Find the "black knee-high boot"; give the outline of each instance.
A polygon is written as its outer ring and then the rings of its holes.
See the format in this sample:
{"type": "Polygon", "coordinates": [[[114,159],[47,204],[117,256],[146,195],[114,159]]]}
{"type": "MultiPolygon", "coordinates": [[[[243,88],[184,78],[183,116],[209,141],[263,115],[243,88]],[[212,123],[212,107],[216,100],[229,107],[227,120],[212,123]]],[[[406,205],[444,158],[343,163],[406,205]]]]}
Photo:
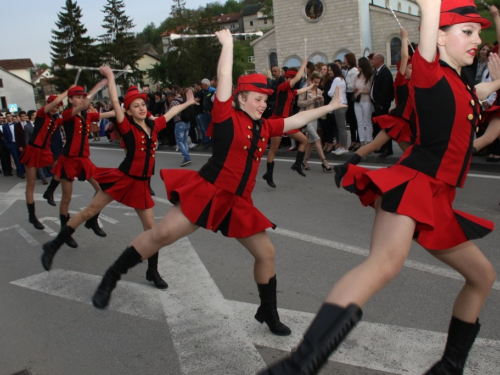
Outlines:
{"type": "Polygon", "coordinates": [[[306,176],[302,169],[302,163],[304,159],[305,155],[305,152],[302,152],[298,151],[296,156],[296,160],[295,162],[291,167],[291,169],[295,171],[300,174],[300,175],[305,177],[306,176]]]}
{"type": "Polygon", "coordinates": [[[153,282],[155,286],[159,289],[167,289],[168,285],[166,281],[162,278],[158,271],[158,264],[159,252],[148,258],[148,268],[146,274],[146,279],[153,282]]]}
{"type": "Polygon", "coordinates": [[[60,248],[64,243],[68,241],[68,240],[75,231],[74,229],[69,226],[63,226],[60,232],[54,240],[48,242],[43,245],[43,253],[41,258],[42,264],[45,270],[49,271],[55,255],[60,248]]]}
{"type": "Polygon", "coordinates": [[[29,216],[29,223],[33,224],[35,228],[39,230],[43,230],[45,228],[43,224],[38,220],[35,214],[35,204],[33,203],[27,203],[27,205],[29,216]]]}
{"type": "Polygon", "coordinates": [[[109,303],[112,291],[113,291],[122,274],[126,274],[129,269],[141,262],[141,256],[133,246],[127,248],[106,272],[102,280],[93,296],[92,301],[95,308],[104,309],[109,303]]]}
{"type": "Polygon", "coordinates": [[[449,327],[447,341],[444,353],[441,360],[434,365],[425,375],[462,375],[463,373],[468,354],[480,329],[480,325],[477,320],[476,323],[467,323],[453,316],[452,317],[449,327]]]}
{"type": "Polygon", "coordinates": [[[46,199],[49,205],[56,206],[56,204],[54,200],[54,196],[53,196],[55,189],[59,186],[60,182],[61,181],[58,181],[53,177],[51,181],[43,195],[43,198],[46,199]]]}
{"type": "Polygon", "coordinates": [[[264,174],[262,178],[266,181],[269,186],[273,188],[276,188],[276,186],[273,180],[274,161],[270,163],[268,161],[267,164],[267,170],[265,174],[264,174]]]}
{"type": "MultiPolygon", "coordinates": [[[[65,240],[65,242],[69,247],[73,248],[77,248],[78,246],[78,245],[74,239],[73,239],[70,234],[65,240]]],[[[70,218],[69,213],[67,216],[60,214],[61,230],[65,227],[70,218]]]]}
{"type": "Polygon", "coordinates": [[[317,374],[322,366],[326,363],[330,354],[335,350],[359,320],[361,319],[362,313],[361,309],[355,305],[350,305],[344,308],[331,304],[323,304],[313,321],[306,332],[302,341],[296,349],[289,356],[260,373],[258,375],[308,375],[317,374]]]}
{"type": "Polygon", "coordinates": [[[99,212],[91,218],[86,221],[85,226],[88,229],[92,229],[95,234],[100,237],[105,237],[108,235],[99,227],[98,220],[98,219],[100,212],[99,212]]]}
{"type": "Polygon", "coordinates": [[[261,323],[265,322],[268,326],[271,332],[274,334],[282,336],[286,336],[291,334],[291,330],[280,321],[277,309],[277,300],[276,295],[277,285],[276,276],[274,276],[270,279],[268,284],[257,284],[261,303],[254,318],[261,323]]]}

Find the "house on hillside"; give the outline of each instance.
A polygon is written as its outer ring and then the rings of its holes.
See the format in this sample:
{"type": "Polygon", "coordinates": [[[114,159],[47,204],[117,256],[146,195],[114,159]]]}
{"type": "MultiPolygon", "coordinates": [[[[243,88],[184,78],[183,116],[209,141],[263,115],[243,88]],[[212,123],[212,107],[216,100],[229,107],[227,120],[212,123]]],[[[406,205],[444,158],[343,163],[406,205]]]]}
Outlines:
{"type": "Polygon", "coordinates": [[[34,73],[32,77],[32,83],[35,85],[40,85],[42,79],[49,79],[54,78],[54,76],[49,68],[38,68],[34,73]]]}
{"type": "Polygon", "coordinates": [[[26,58],[24,59],[16,59],[0,60],[0,67],[21,78],[26,81],[31,82],[31,69],[36,68],[30,58],[26,58]]]}
{"type": "Polygon", "coordinates": [[[387,65],[394,68],[400,57],[401,42],[400,29],[389,8],[394,10],[402,26],[407,30],[410,41],[418,42],[419,35],[418,28],[420,20],[418,6],[414,0],[307,0],[301,1],[273,0],[274,28],[250,44],[254,46],[255,70],[260,71],[275,65],[292,67],[300,65],[303,57],[313,62],[330,63],[337,59],[343,60],[346,53],[351,52],[358,58],[374,52],[381,53],[385,56],[387,65]]]}
{"type": "Polygon", "coordinates": [[[274,21],[266,16],[263,12],[263,5],[259,3],[259,4],[248,5],[243,8],[239,21],[240,27],[240,32],[249,33],[258,31],[267,30],[274,26],[274,21]]]}
{"type": "Polygon", "coordinates": [[[240,29],[240,24],[239,20],[240,20],[241,13],[232,13],[230,14],[223,14],[219,16],[213,17],[213,22],[217,24],[217,26],[218,24],[220,29],[228,29],[233,33],[237,33],[241,32],[240,29]]]}
{"type": "Polygon", "coordinates": [[[139,71],[143,72],[143,77],[142,81],[143,81],[145,85],[150,85],[152,88],[155,83],[149,77],[147,71],[160,62],[159,55],[151,44],[146,44],[141,50],[139,54],[139,58],[136,60],[135,65],[139,71]]]}
{"type": "Polygon", "coordinates": [[[36,109],[34,92],[32,83],[4,68],[0,64],[0,111],[4,112],[9,111],[15,106],[18,110],[23,110],[27,111],[32,109],[36,109]]]}

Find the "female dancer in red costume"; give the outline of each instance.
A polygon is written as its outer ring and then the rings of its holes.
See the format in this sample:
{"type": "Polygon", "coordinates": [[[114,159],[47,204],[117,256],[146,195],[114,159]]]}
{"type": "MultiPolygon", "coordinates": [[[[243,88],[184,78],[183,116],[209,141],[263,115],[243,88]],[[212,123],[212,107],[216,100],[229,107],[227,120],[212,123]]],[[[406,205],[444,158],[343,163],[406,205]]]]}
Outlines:
{"type": "Polygon", "coordinates": [[[36,112],[36,116],[33,134],[21,156],[20,160],[26,167],[26,199],[29,216],[29,221],[37,229],[42,230],[46,227],[38,221],[35,213],[34,192],[36,177],[36,172],[38,168],[42,168],[50,166],[54,163],[54,158],[50,148],[51,140],[53,134],[62,123],[57,115],[63,99],[68,95],[68,90],[59,95],[50,95],[47,100],[47,105],[41,108],[36,112]]]}
{"type": "MultiPolygon", "coordinates": [[[[69,108],[63,111],[62,117],[64,130],[66,135],[66,141],[61,155],[52,171],[57,178],[61,181],[62,187],[62,197],[60,205],[60,212],[61,228],[64,227],[69,219],[69,206],[71,201],[73,180],[77,178],[81,181],[87,180],[93,187],[97,193],[100,189],[98,184],[92,177],[95,172],[95,166],[91,161],[89,157],[90,155],[88,137],[90,130],[87,120],[91,123],[100,119],[114,117],[114,111],[102,113],[86,113],[85,109],[87,109],[92,98],[107,82],[103,80],[96,85],[88,96],[83,87],[79,86],[72,87],[68,91],[69,108]]],[[[88,229],[92,229],[97,236],[105,237],[106,233],[100,228],[97,221],[99,215],[97,214],[88,220],[85,225],[88,229]]],[[[74,248],[78,246],[75,240],[70,235],[66,241],[67,245],[74,248]]]]}
{"type": "Polygon", "coordinates": [[[266,108],[266,100],[271,91],[267,87],[266,77],[258,73],[240,77],[234,93],[232,93],[233,40],[229,30],[223,30],[216,33],[222,47],[217,73],[219,81],[212,114],[213,120],[210,131],[213,137],[213,155],[199,172],[179,169],[161,171],[169,199],[174,205],[156,226],[135,238],[113,265],[107,270],[93,298],[93,305],[98,308],[104,308],[108,305],[112,292],[121,276],[141,261],[158,252],[163,246],[167,246],[202,227],[238,240],[254,257],[254,278],[258,287],[261,304],[255,316],[259,322],[266,322],[272,332],[277,335],[290,335],[290,329],[280,321],[277,309],[276,292],[276,279],[274,267],[275,250],[265,230],[276,227],[253,204],[251,196],[259,164],[269,138],[297,128],[341,106],[337,93],[330,105],[303,112],[286,119],[262,120],[261,116],[266,108]]]}
{"type": "MultiPolygon", "coordinates": [[[[369,256],[363,263],[345,275],[336,283],[298,347],[290,356],[261,374],[315,374],[360,318],[362,306],[397,275],[408,255],[413,237],[437,258],[463,275],[465,283],[456,300],[450,325],[448,339],[443,357],[427,374],[462,374],[468,353],[479,330],[478,315],[495,280],[495,272],[491,264],[471,240],[485,235],[493,229],[492,222],[452,209],[456,186],[462,187],[469,166],[475,125],[479,118],[478,98],[483,98],[500,87],[500,81],[477,85],[476,90],[460,76],[461,68],[471,64],[480,41],[479,32],[490,25],[489,21],[480,17],[472,0],[416,0],[421,9],[420,48],[413,56],[413,71],[409,93],[414,100],[417,117],[417,140],[406,151],[397,165],[373,171],[350,165],[353,187],[363,203],[374,206],[376,213],[369,256]]],[[[497,65],[494,77],[499,78],[497,65]]]]}
{"type": "MultiPolygon", "coordinates": [[[[290,117],[295,96],[299,95],[312,89],[313,85],[297,90],[292,89],[301,79],[308,61],[304,60],[298,71],[288,69],[285,75],[285,82],[278,86],[276,96],[276,106],[270,119],[277,119],[290,117]]],[[[286,133],[289,137],[296,140],[299,144],[295,163],[290,167],[302,176],[306,176],[302,169],[302,163],[304,159],[306,149],[308,142],[308,138],[298,129],[286,133]]],[[[276,188],[273,178],[274,164],[274,158],[281,141],[281,135],[271,138],[271,143],[267,158],[267,170],[263,177],[267,182],[270,187],[276,188]]]]}
{"type": "MultiPolygon", "coordinates": [[[[109,96],[116,114],[117,127],[122,137],[122,143],[127,152],[125,158],[117,169],[108,169],[104,172],[94,175],[94,179],[99,183],[100,189],[88,206],[83,210],[71,218],[55,239],[43,245],[42,263],[46,271],[50,269],[54,256],[58,250],[82,223],[93,217],[114,200],[135,209],[142,223],[144,230],[152,229],[155,225],[153,208],[154,203],[151,197],[149,186],[149,182],[154,170],[156,147],[158,141],[157,133],[166,127],[168,121],[187,107],[195,103],[192,91],[187,92],[187,102],[174,107],[163,116],[159,117],[153,121],[147,118],[146,94],[139,92],[136,86],[130,87],[124,99],[125,116],[120,106],[112,70],[108,67],[101,67],[100,71],[107,79],[109,83],[109,96]]],[[[146,279],[153,282],[160,289],[165,289],[169,286],[161,277],[157,269],[158,261],[157,253],[148,258],[148,269],[146,273],[146,279]]]]}

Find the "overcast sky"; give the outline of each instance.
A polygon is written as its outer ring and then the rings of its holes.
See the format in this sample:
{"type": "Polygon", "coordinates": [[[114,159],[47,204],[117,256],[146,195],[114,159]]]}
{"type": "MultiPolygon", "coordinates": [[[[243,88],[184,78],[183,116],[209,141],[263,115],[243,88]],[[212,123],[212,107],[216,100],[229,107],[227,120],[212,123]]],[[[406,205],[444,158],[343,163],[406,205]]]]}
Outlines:
{"type": "MultiPolygon", "coordinates": [[[[49,43],[52,38],[51,30],[55,28],[55,23],[57,19],[57,15],[65,5],[66,0],[52,0],[44,2],[37,0],[2,0],[0,27],[0,36],[3,41],[0,56],[0,60],[11,59],[29,58],[35,63],[51,64],[49,43]]],[[[136,26],[133,32],[141,32],[148,23],[152,22],[157,26],[169,15],[173,0],[124,0],[126,13],[133,21],[136,26]]],[[[83,16],[81,20],[88,31],[88,36],[95,37],[104,34],[104,30],[101,26],[104,15],[102,11],[107,0],[76,0],[82,11],[83,16]]],[[[186,8],[195,9],[206,4],[206,0],[186,0],[186,8]]],[[[218,1],[222,4],[226,1],[218,1]]]]}

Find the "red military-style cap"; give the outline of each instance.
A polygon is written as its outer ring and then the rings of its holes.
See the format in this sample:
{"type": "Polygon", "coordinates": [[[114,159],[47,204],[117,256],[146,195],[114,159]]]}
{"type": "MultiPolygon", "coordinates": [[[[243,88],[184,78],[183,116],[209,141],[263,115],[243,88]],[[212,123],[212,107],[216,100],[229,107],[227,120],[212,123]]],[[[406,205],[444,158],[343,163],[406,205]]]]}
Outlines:
{"type": "Polygon", "coordinates": [[[80,95],[85,96],[87,96],[87,94],[82,86],[77,86],[70,88],[68,91],[68,97],[76,96],[80,95]]]}
{"type": "Polygon", "coordinates": [[[294,78],[296,76],[297,72],[297,71],[289,69],[285,74],[285,78],[294,78]]]}
{"type": "Polygon", "coordinates": [[[147,97],[146,93],[142,92],[139,91],[137,86],[130,86],[127,90],[127,92],[124,99],[124,108],[127,110],[132,102],[138,98],[142,98],[145,102],[147,101],[147,97]]]}
{"type": "MultiPolygon", "coordinates": [[[[408,55],[407,66],[412,64],[412,58],[413,57],[409,56],[408,55]]],[[[397,66],[397,70],[399,71],[401,65],[401,61],[402,60],[398,61],[397,66]]]]}
{"type": "MultiPolygon", "coordinates": [[[[54,101],[57,97],[57,95],[49,95],[49,97],[47,99],[47,103],[50,103],[54,101]]],[[[62,106],[64,104],[61,102],[59,102],[58,106],[62,106]]]]}
{"type": "Polygon", "coordinates": [[[473,0],[443,0],[441,6],[441,14],[439,27],[448,26],[456,24],[471,22],[481,24],[481,28],[487,28],[491,26],[491,22],[483,17],[478,13],[477,8],[473,0]]]}
{"type": "Polygon", "coordinates": [[[267,88],[267,78],[263,74],[259,74],[255,73],[256,74],[251,74],[244,76],[239,77],[238,82],[233,94],[234,96],[240,92],[246,91],[250,91],[257,92],[262,94],[271,95],[274,90],[267,88]]]}

